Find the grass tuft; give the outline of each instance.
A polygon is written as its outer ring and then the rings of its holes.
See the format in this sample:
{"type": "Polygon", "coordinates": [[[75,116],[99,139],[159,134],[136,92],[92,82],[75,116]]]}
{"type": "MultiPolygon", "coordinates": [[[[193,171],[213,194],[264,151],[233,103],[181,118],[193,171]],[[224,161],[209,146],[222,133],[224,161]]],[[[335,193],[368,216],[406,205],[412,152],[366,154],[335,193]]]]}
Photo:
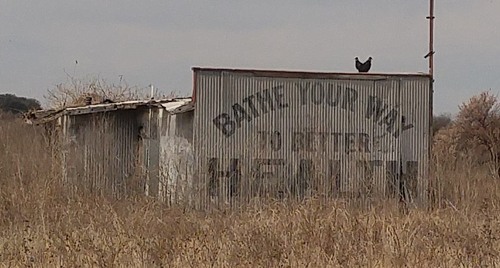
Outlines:
{"type": "Polygon", "coordinates": [[[142,267],[275,267],[282,266],[305,267],[404,267],[492,267],[500,264],[500,191],[499,182],[486,167],[464,163],[450,168],[435,161],[433,168],[434,209],[428,211],[411,210],[403,215],[395,205],[381,203],[367,211],[355,210],[335,201],[325,205],[315,200],[289,205],[270,203],[259,208],[251,207],[239,212],[219,212],[207,214],[185,210],[181,207],[167,207],[163,204],[144,198],[117,201],[82,194],[70,198],[59,184],[57,169],[52,161],[52,152],[45,147],[47,142],[40,129],[10,119],[0,121],[0,191],[0,265],[6,266],[52,267],[108,266],[142,267]]]}

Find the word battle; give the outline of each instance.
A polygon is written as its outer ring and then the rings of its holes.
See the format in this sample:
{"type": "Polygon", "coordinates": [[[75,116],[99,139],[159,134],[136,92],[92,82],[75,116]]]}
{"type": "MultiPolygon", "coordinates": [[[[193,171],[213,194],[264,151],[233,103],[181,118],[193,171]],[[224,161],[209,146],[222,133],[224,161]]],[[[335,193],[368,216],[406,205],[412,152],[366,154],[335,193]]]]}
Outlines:
{"type": "MultiPolygon", "coordinates": [[[[269,89],[265,89],[256,93],[246,97],[232,105],[232,111],[219,114],[213,120],[214,125],[227,137],[231,136],[241,127],[244,122],[248,123],[262,115],[274,111],[290,108],[290,104],[284,101],[283,86],[281,85],[269,89]]],[[[307,83],[297,83],[294,85],[299,93],[299,100],[297,105],[311,105],[338,108],[354,113],[359,104],[358,99],[359,95],[357,90],[339,85],[328,84],[324,84],[316,82],[309,82],[307,83]]],[[[379,97],[370,95],[364,108],[364,117],[371,120],[380,126],[384,127],[385,131],[397,139],[401,133],[414,127],[413,124],[408,124],[398,109],[392,108],[379,97]]]]}

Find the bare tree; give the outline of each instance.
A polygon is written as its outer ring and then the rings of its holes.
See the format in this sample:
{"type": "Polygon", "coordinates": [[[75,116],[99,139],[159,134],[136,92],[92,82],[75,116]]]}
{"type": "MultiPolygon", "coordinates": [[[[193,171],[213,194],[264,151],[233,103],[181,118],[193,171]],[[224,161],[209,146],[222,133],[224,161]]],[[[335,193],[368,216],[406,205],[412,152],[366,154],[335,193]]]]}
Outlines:
{"type": "Polygon", "coordinates": [[[469,101],[460,105],[458,113],[454,122],[447,127],[438,132],[435,138],[435,142],[438,148],[447,149],[449,154],[451,150],[459,154],[480,158],[485,154],[489,156],[489,160],[496,174],[500,177],[500,104],[496,95],[492,95],[490,91],[486,91],[469,99],[469,101]]]}

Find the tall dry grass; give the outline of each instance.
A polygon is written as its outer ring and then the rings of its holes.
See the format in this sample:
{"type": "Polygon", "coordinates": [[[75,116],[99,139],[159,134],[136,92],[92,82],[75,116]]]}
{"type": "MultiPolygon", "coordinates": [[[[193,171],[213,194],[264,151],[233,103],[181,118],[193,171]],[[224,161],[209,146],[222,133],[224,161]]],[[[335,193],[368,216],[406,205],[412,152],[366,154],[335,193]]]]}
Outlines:
{"type": "Polygon", "coordinates": [[[312,199],[296,205],[268,204],[260,208],[249,208],[239,212],[220,212],[209,214],[168,207],[147,198],[137,198],[119,201],[85,195],[70,197],[59,184],[56,165],[51,161],[51,151],[44,146],[47,141],[41,129],[3,118],[0,122],[0,249],[0,265],[7,267],[79,267],[83,266],[106,267],[280,267],[476,267],[500,267],[500,184],[486,168],[465,162],[458,165],[446,165],[438,163],[433,167],[433,210],[412,210],[402,215],[397,208],[389,204],[380,204],[367,211],[349,209],[338,203],[322,205],[312,199]]]}

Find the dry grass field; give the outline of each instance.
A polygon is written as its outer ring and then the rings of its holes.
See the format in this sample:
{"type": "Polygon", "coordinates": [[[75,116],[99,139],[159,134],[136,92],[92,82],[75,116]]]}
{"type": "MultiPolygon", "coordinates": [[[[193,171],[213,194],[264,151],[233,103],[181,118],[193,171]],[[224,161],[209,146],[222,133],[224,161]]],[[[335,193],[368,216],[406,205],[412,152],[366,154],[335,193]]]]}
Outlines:
{"type": "Polygon", "coordinates": [[[435,162],[433,169],[434,190],[433,208],[426,211],[412,209],[406,214],[401,214],[398,208],[390,204],[380,204],[368,210],[349,209],[337,203],[319,205],[314,199],[295,205],[269,204],[262,208],[249,208],[237,213],[221,212],[208,215],[185,211],[181,208],[168,208],[151,200],[139,197],[124,201],[113,201],[102,198],[82,195],[70,198],[59,185],[49,150],[43,144],[47,142],[39,130],[12,120],[0,119],[0,266],[5,267],[360,267],[500,267],[500,184],[487,168],[466,162],[451,166],[435,162]]]}

